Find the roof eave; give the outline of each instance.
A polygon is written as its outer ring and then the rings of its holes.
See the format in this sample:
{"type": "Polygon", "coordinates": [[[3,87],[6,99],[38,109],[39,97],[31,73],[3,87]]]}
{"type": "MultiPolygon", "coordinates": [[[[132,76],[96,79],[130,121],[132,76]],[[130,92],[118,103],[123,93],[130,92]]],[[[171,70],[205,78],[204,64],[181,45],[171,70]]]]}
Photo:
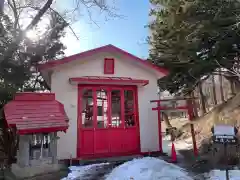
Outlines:
{"type": "Polygon", "coordinates": [[[105,51],[111,51],[120,53],[126,56],[135,61],[140,62],[148,67],[157,71],[161,74],[161,77],[165,76],[168,74],[168,70],[165,69],[155,65],[147,61],[136,56],[121,49],[112,45],[108,45],[104,46],[93,49],[83,52],[58,60],[52,61],[50,61],[44,64],[40,64],[36,67],[41,71],[48,69],[51,69],[57,66],[65,64],[76,60],[79,59],[90,56],[95,53],[97,53],[105,51]]]}

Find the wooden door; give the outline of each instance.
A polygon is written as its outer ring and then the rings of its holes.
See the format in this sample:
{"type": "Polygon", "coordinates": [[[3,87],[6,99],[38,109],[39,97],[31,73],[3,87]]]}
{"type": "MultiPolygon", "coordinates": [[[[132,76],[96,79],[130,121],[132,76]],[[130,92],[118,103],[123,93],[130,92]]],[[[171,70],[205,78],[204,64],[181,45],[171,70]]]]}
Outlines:
{"type": "Polygon", "coordinates": [[[94,114],[94,119],[95,117],[94,124],[94,153],[97,154],[107,154],[109,151],[109,134],[108,130],[109,124],[109,92],[108,88],[104,87],[103,88],[99,87],[100,88],[94,88],[94,107],[96,114],[94,114]]]}
{"type": "Polygon", "coordinates": [[[123,90],[124,97],[123,95],[124,103],[124,108],[123,106],[124,112],[124,151],[127,153],[136,153],[140,151],[140,137],[138,119],[138,114],[137,97],[137,93],[136,88],[132,87],[133,88],[128,87],[130,88],[126,88],[123,90]]]}
{"type": "Polygon", "coordinates": [[[124,130],[124,115],[123,106],[124,102],[123,97],[123,90],[124,89],[115,87],[110,89],[110,127],[109,125],[110,131],[109,129],[110,135],[109,140],[110,148],[110,152],[113,154],[121,154],[123,151],[124,153],[124,142],[123,144],[124,138],[124,134],[123,136],[124,130]]]}
{"type": "Polygon", "coordinates": [[[137,100],[136,87],[120,86],[84,86],[80,87],[79,94],[80,97],[79,102],[79,115],[81,123],[78,132],[79,132],[80,146],[78,146],[78,153],[79,157],[97,157],[118,156],[130,154],[136,154],[140,152],[139,131],[138,121],[137,100]]]}
{"type": "Polygon", "coordinates": [[[84,87],[80,89],[79,90],[79,101],[78,105],[79,110],[78,111],[78,119],[80,119],[80,123],[78,123],[78,140],[80,144],[77,149],[78,155],[79,156],[93,156],[94,154],[94,127],[95,129],[94,120],[94,113],[95,115],[94,108],[94,90],[90,87],[84,87]]]}

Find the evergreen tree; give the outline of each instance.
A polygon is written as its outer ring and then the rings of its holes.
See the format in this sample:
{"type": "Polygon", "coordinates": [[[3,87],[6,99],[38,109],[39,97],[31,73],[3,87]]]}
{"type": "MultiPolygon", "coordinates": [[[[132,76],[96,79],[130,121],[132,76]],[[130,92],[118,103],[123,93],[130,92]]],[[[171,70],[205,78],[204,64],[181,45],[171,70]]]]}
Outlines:
{"type": "Polygon", "coordinates": [[[173,93],[174,92],[190,91],[204,78],[208,77],[215,70],[223,67],[232,72],[237,63],[238,65],[239,46],[240,39],[239,35],[240,31],[239,26],[240,2],[236,0],[180,0],[152,0],[153,8],[150,15],[156,19],[149,25],[152,35],[149,40],[151,47],[150,58],[154,64],[163,64],[170,72],[169,76],[162,79],[159,83],[160,87],[164,90],[168,90],[173,93]],[[158,8],[161,4],[165,8],[158,8]]]}

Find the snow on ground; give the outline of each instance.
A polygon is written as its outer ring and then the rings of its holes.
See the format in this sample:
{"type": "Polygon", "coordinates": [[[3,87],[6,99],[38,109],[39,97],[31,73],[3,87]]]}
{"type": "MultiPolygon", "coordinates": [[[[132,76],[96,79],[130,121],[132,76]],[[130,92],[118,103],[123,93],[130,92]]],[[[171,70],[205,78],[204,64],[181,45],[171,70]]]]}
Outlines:
{"type": "MultiPolygon", "coordinates": [[[[226,176],[225,171],[221,170],[212,170],[209,174],[209,179],[212,180],[226,180],[226,176]]],[[[229,170],[229,176],[230,180],[240,180],[240,170],[229,170]]]]}
{"type": "Polygon", "coordinates": [[[85,177],[86,175],[87,174],[98,167],[105,166],[103,165],[107,165],[110,163],[101,163],[99,164],[95,164],[83,166],[73,166],[69,167],[70,171],[72,171],[68,174],[69,175],[61,180],[70,180],[81,179],[85,177]]]}
{"type": "Polygon", "coordinates": [[[156,158],[148,157],[143,158],[131,160],[117,167],[108,175],[107,174],[106,180],[160,180],[158,179],[165,180],[193,180],[192,178],[188,176],[187,172],[185,171],[181,168],[175,165],[166,162],[160,159],[156,158]]]}
{"type": "MultiPolygon", "coordinates": [[[[192,144],[192,139],[191,137],[183,140],[178,140],[174,142],[175,147],[177,154],[177,155],[181,155],[178,152],[178,150],[188,149],[192,149],[193,145],[192,144]]],[[[172,142],[170,140],[170,136],[165,136],[163,139],[163,152],[168,154],[170,157],[171,155],[172,142]]]]}

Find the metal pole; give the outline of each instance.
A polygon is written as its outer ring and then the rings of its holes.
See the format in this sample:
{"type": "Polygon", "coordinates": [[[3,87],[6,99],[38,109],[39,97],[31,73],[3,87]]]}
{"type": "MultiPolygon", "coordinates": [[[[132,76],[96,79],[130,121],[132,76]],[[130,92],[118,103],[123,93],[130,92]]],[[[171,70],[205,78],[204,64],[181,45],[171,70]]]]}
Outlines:
{"type": "Polygon", "coordinates": [[[227,144],[225,141],[224,146],[224,152],[226,167],[226,180],[229,180],[229,174],[228,167],[228,163],[227,150],[227,144]]]}

